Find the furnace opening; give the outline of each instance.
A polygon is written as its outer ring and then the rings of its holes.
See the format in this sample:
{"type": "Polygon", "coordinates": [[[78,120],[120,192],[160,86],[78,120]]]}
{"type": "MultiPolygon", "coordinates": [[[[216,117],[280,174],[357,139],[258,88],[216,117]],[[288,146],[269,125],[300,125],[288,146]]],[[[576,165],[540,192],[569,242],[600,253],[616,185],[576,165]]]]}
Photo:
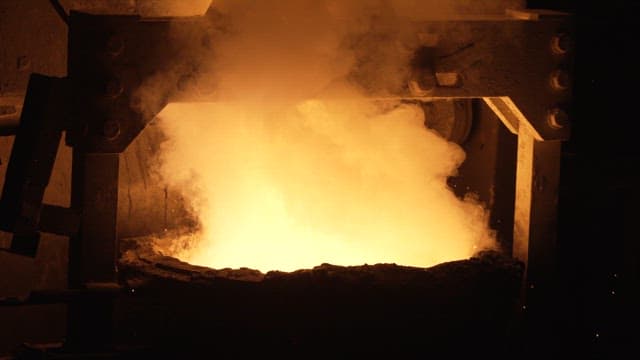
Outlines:
{"type": "Polygon", "coordinates": [[[488,212],[471,195],[462,200],[456,197],[446,183],[448,177],[454,175],[465,155],[461,148],[424,126],[424,113],[419,106],[398,102],[382,105],[360,100],[345,102],[315,99],[268,110],[244,103],[171,103],[157,118],[169,139],[162,146],[161,175],[169,185],[181,189],[200,225],[198,232],[172,243],[158,242],[160,250],[191,263],[216,268],[248,267],[264,271],[275,270],[290,271],[326,263],[341,265],[388,263],[425,267],[452,260],[467,258],[480,249],[493,246],[493,234],[488,225],[488,212]]]}
{"type": "MultiPolygon", "coordinates": [[[[213,50],[192,76],[192,86],[177,89],[205,102],[171,103],[157,116],[157,122],[168,138],[161,148],[159,174],[168,187],[180,190],[199,225],[197,232],[173,242],[164,241],[158,249],[191,263],[205,266],[289,271],[329,263],[337,265],[388,263],[425,267],[446,261],[467,258],[480,248],[493,247],[494,239],[485,208],[471,194],[459,200],[446,184],[466,157],[461,147],[425,127],[425,109],[396,95],[406,93],[416,49],[423,45],[413,23],[398,15],[390,2],[285,1],[281,2],[215,2],[209,14],[219,26],[208,32],[207,43],[213,50]],[[213,88],[204,89],[206,83],[214,83],[213,88]]],[[[145,94],[155,93],[151,81],[140,88],[143,108],[145,94]]]]}

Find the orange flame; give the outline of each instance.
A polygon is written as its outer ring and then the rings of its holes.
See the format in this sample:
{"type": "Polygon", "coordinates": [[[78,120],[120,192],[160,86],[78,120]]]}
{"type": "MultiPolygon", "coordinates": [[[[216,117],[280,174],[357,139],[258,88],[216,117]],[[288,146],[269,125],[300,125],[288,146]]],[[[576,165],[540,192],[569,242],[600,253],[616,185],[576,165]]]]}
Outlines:
{"type": "Polygon", "coordinates": [[[263,271],[274,270],[289,271],[329,263],[340,265],[388,263],[425,267],[446,261],[470,257],[478,247],[492,246],[492,233],[487,224],[487,214],[481,205],[469,199],[464,201],[455,197],[446,184],[447,177],[453,175],[464,158],[464,152],[455,144],[448,142],[424,126],[424,116],[419,107],[399,103],[387,111],[363,99],[346,102],[307,100],[293,106],[271,107],[267,111],[261,105],[223,103],[171,104],[159,115],[161,125],[170,138],[164,145],[162,174],[169,184],[182,187],[203,227],[192,249],[173,254],[190,263],[217,268],[249,267],[263,271]]]}

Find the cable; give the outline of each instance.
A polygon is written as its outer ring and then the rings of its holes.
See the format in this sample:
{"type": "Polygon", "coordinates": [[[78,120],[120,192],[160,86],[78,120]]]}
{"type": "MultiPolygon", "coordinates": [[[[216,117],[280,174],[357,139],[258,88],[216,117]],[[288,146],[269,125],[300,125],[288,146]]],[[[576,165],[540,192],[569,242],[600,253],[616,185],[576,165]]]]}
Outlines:
{"type": "Polygon", "coordinates": [[[64,8],[60,3],[59,0],[49,0],[54,9],[58,14],[63,22],[68,25],[69,23],[69,16],[66,12],[64,8]]]}

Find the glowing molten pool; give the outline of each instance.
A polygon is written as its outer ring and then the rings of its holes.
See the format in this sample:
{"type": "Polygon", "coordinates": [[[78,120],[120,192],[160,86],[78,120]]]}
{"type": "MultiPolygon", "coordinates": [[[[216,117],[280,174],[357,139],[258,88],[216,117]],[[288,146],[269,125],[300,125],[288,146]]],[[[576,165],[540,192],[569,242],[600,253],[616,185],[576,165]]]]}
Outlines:
{"type": "Polygon", "coordinates": [[[170,104],[159,116],[159,123],[170,139],[163,145],[161,174],[168,185],[182,189],[201,225],[201,231],[192,240],[191,246],[171,254],[191,263],[216,268],[249,267],[263,271],[276,270],[289,271],[321,264],[352,265],[387,263],[426,267],[446,261],[467,258],[479,248],[493,245],[492,233],[487,226],[487,214],[481,205],[471,199],[459,200],[446,185],[446,178],[454,174],[465,157],[460,147],[445,140],[424,126],[424,115],[419,106],[396,103],[381,106],[365,101],[346,102],[307,100],[293,105],[267,106],[263,104],[203,103],[170,104]]]}

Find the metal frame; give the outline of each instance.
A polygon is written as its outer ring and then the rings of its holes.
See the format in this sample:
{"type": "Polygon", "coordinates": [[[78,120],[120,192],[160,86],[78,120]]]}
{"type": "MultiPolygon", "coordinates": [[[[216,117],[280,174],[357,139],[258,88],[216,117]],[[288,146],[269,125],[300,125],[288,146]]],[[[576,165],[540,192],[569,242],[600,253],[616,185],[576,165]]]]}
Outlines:
{"type": "MultiPolygon", "coordinates": [[[[26,255],[36,255],[39,230],[71,236],[69,255],[69,288],[100,294],[115,294],[119,291],[117,267],[118,247],[116,212],[117,208],[119,155],[169,101],[184,100],[184,81],[198,77],[200,58],[183,58],[179,39],[169,36],[170,19],[146,20],[136,16],[104,16],[71,12],[69,19],[69,45],[68,78],[58,79],[34,74],[31,78],[2,196],[2,229],[14,233],[11,251],[26,255]],[[66,144],[73,147],[72,206],[67,209],[42,204],[42,196],[50,176],[59,138],[66,130],[66,144]],[[143,102],[139,92],[150,86],[155,92],[154,102],[143,102]],[[162,82],[155,81],[162,74],[162,82]]],[[[566,14],[523,10],[498,19],[486,18],[426,22],[422,24],[424,43],[423,59],[419,59],[409,91],[397,96],[412,99],[445,98],[483,99],[509,130],[518,135],[518,143],[513,245],[513,255],[528,265],[527,282],[544,283],[553,272],[561,141],[570,136],[567,109],[571,99],[570,83],[572,54],[569,42],[572,27],[571,17],[566,14]]],[[[93,302],[71,303],[69,314],[71,343],[103,346],[111,327],[112,297],[97,296],[93,302]],[[104,334],[97,336],[86,334],[87,327],[104,329],[104,334]]],[[[181,34],[187,38],[196,31],[206,31],[206,24],[200,17],[180,21],[181,34]]],[[[205,56],[208,50],[204,42],[196,42],[200,50],[185,52],[205,56]]]]}

